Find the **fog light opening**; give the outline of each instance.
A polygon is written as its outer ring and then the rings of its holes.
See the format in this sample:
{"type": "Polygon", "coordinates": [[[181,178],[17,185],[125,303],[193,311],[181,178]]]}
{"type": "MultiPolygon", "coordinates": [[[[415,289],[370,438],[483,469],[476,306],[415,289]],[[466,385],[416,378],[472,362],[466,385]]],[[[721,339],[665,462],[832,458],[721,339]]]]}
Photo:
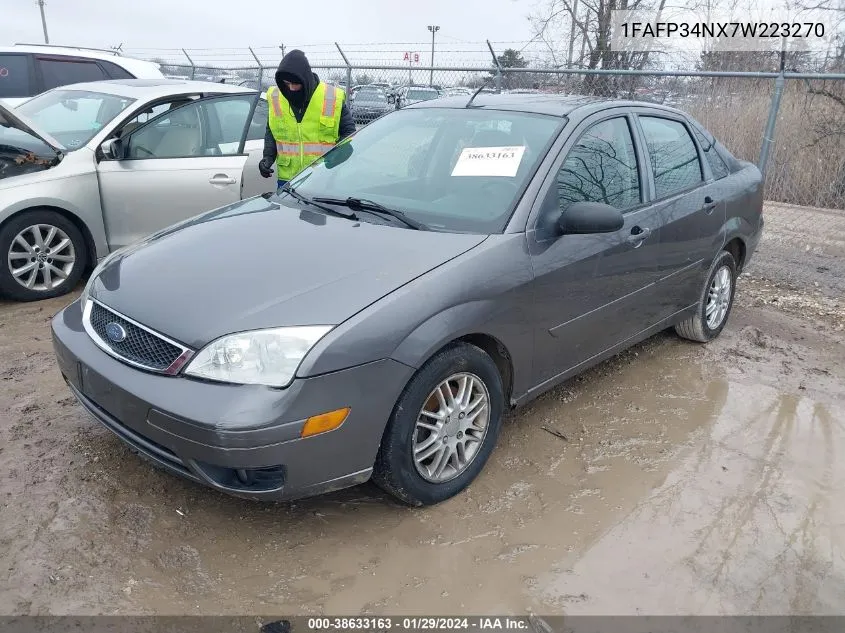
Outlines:
{"type": "Polygon", "coordinates": [[[328,432],[339,428],[347,418],[351,410],[348,406],[344,408],[339,409],[314,416],[308,418],[301,432],[301,437],[307,437],[328,432]]]}

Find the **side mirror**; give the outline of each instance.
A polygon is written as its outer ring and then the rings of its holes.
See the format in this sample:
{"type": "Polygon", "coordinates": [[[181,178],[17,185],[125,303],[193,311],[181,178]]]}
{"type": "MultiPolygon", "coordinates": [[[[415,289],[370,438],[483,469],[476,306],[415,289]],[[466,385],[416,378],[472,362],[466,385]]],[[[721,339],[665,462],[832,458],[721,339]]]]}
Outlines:
{"type": "Polygon", "coordinates": [[[103,142],[100,147],[104,157],[111,160],[120,160],[124,158],[124,145],[122,139],[118,138],[112,138],[103,142]]]}
{"type": "Polygon", "coordinates": [[[620,230],[624,225],[624,219],[622,213],[619,209],[603,203],[589,202],[575,202],[567,207],[560,216],[558,220],[558,228],[562,234],[587,234],[610,233],[620,230]]]}
{"type": "Polygon", "coordinates": [[[387,98],[388,103],[393,104],[397,103],[396,102],[396,99],[394,95],[389,95],[387,98]]]}

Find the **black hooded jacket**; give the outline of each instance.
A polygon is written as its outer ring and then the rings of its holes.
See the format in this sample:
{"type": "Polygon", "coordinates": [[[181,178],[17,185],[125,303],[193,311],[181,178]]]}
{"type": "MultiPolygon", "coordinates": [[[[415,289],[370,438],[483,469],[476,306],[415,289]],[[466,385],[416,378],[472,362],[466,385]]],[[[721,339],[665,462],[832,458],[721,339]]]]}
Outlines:
{"type": "MultiPolygon", "coordinates": [[[[295,49],[285,55],[281,61],[275,76],[275,81],[284,96],[290,103],[297,121],[301,122],[310,100],[320,81],[318,76],[313,72],[305,55],[301,50],[295,49]],[[282,81],[286,79],[295,83],[300,83],[304,86],[300,91],[294,92],[289,91],[282,81]]],[[[356,131],[354,120],[348,105],[348,101],[345,99],[342,107],[338,142],[356,131]]],[[[277,157],[276,142],[270,129],[269,120],[266,129],[263,156],[273,162],[277,157]]]]}

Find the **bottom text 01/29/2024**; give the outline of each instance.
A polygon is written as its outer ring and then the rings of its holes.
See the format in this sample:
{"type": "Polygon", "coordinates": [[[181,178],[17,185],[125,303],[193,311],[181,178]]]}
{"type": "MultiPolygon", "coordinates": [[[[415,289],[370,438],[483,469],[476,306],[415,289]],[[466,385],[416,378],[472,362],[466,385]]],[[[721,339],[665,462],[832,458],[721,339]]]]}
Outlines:
{"type": "MultiPolygon", "coordinates": [[[[424,616],[404,617],[374,616],[372,617],[321,617],[307,618],[304,623],[308,631],[405,631],[409,632],[422,631],[445,631],[449,630],[466,631],[509,630],[529,630],[528,617],[450,617],[424,616]]],[[[298,633],[294,623],[290,633],[298,633]]]]}

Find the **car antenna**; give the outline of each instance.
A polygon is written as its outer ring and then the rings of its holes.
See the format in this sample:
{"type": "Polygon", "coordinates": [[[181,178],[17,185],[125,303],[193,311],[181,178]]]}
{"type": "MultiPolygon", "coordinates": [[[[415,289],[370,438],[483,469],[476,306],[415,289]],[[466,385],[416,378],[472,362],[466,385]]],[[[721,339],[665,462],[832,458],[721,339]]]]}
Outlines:
{"type": "Polygon", "coordinates": [[[464,108],[470,108],[474,100],[487,85],[493,77],[487,77],[480,86],[470,98],[464,108]]]}

